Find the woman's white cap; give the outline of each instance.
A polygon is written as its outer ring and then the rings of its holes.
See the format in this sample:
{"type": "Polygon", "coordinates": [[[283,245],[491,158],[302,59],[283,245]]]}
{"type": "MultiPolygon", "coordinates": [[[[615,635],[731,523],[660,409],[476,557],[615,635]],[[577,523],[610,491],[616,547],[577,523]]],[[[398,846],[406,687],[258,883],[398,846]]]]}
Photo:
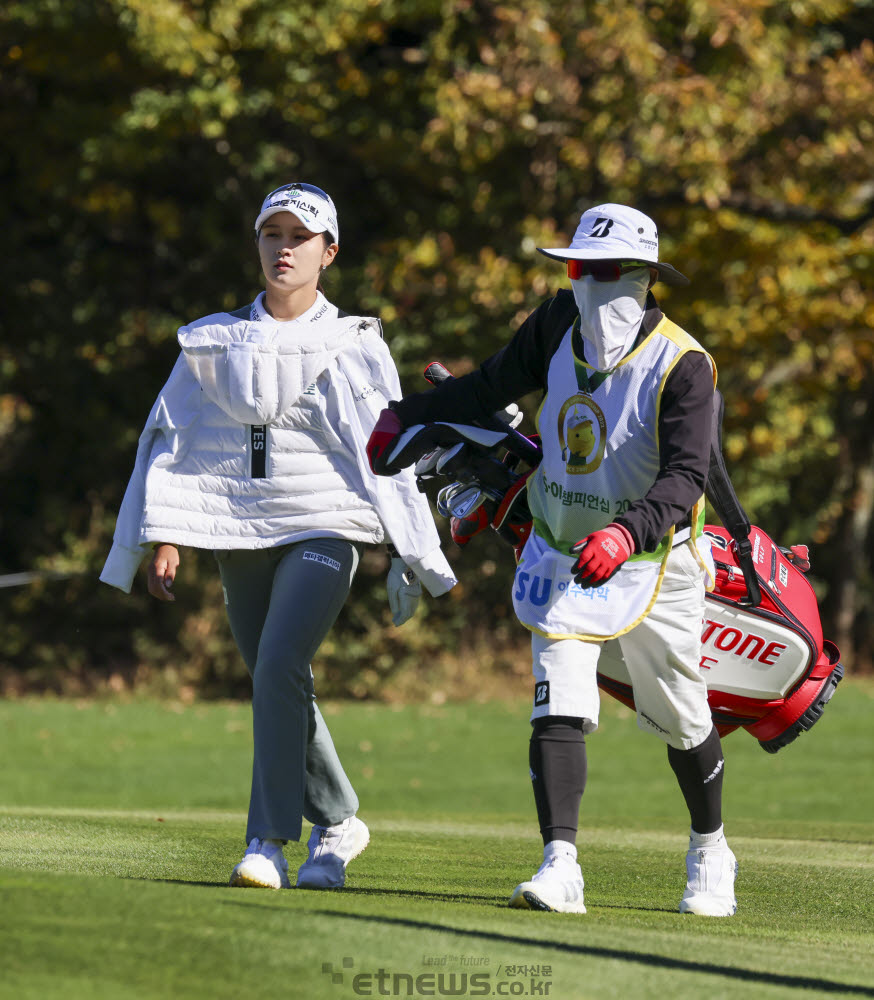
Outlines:
{"type": "Polygon", "coordinates": [[[660,279],[669,285],[680,286],[688,284],[690,280],[669,264],[658,262],[659,248],[658,230],[653,220],[638,210],[618,204],[607,203],[589,209],[583,213],[570,246],[566,248],[538,248],[539,252],[554,259],[563,260],[573,259],[588,260],[642,261],[657,269],[660,279]]]}
{"type": "Polygon", "coordinates": [[[270,193],[265,199],[255,223],[255,233],[259,232],[262,225],[271,216],[281,212],[289,212],[295,215],[307,229],[315,233],[328,232],[339,244],[339,230],[335,205],[327,193],[313,185],[305,183],[292,183],[278,188],[270,193]]]}

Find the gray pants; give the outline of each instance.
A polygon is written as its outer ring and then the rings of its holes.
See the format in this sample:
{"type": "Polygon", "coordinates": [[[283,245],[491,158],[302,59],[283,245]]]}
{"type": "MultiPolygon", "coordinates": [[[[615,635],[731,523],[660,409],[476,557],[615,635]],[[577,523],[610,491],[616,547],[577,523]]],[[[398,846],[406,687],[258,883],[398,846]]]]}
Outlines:
{"type": "Polygon", "coordinates": [[[315,824],[332,826],[357,813],[358,799],[342,767],[325,722],[315,702],[311,660],[336,619],[346,599],[360,558],[356,545],[342,539],[322,538],[267,549],[216,551],[231,630],[253,681],[254,755],[252,785],[246,839],[300,840],[303,817],[315,824]]]}

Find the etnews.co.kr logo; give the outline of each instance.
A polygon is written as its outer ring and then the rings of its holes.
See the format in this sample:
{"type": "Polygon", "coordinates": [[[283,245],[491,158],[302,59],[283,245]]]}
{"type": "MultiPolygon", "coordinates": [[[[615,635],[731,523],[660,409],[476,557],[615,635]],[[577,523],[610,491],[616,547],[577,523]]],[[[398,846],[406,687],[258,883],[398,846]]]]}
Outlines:
{"type": "MultiPolygon", "coordinates": [[[[391,971],[381,968],[374,972],[354,972],[354,958],[344,957],[338,967],[330,962],[323,963],[321,970],[330,980],[333,985],[350,987],[355,996],[375,996],[512,997],[528,997],[551,996],[552,979],[539,978],[542,974],[551,975],[551,966],[506,965],[498,967],[494,976],[491,971],[425,972],[417,974],[391,971]]],[[[488,959],[451,956],[462,964],[475,965],[490,964],[488,959]]],[[[443,960],[435,960],[423,964],[446,964],[447,955],[443,960]]]]}

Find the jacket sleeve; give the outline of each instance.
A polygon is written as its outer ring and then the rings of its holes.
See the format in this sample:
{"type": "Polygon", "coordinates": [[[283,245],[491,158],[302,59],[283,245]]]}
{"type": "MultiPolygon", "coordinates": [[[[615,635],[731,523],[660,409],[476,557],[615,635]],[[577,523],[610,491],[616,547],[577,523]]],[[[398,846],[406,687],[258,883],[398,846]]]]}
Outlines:
{"type": "Polygon", "coordinates": [[[478,369],[453,381],[447,381],[429,391],[412,394],[392,403],[391,407],[405,427],[438,420],[469,422],[487,417],[534,390],[545,390],[549,362],[576,314],[576,308],[571,291],[564,290],[543,303],[527,317],[511,340],[501,349],[483,362],[478,369]]]}
{"type": "Polygon", "coordinates": [[[441,595],[453,587],[457,580],[440,547],[440,542],[427,497],[418,491],[412,470],[408,469],[393,477],[378,477],[371,471],[366,454],[366,443],[380,412],[391,398],[400,397],[400,386],[396,368],[387,347],[377,333],[363,335],[359,351],[342,353],[337,362],[341,376],[336,387],[341,437],[352,451],[364,489],[399,556],[413,571],[432,596],[441,595]]]}
{"type": "Polygon", "coordinates": [[[181,354],[171,375],[154,404],[139,439],[134,469],[127,486],[117,518],[112,547],[98,579],[129,594],[140,564],[149,551],[152,543],[161,539],[145,540],[140,537],[144,512],[146,475],[156,440],[163,435],[169,437],[171,448],[175,446],[175,438],[182,425],[179,416],[184,410],[185,385],[192,381],[185,362],[181,354]]]}
{"type": "Polygon", "coordinates": [[[658,421],[660,469],[652,486],[641,499],[632,503],[629,509],[615,520],[627,528],[635,539],[637,552],[654,551],[672,526],[681,524],[704,493],[708,474],[713,413],[714,377],[710,362],[705,354],[695,351],[682,355],[665,382],[658,421]]]}

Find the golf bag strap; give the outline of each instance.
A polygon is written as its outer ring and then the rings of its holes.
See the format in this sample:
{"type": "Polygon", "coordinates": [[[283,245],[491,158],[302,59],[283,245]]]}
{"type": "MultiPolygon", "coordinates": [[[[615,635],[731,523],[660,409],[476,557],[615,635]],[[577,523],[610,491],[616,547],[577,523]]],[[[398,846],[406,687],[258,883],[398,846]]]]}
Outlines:
{"type": "Polygon", "coordinates": [[[705,492],[707,499],[736,543],[738,563],[743,573],[750,601],[753,606],[760,605],[762,597],[752,556],[752,546],[749,538],[751,523],[738,498],[728,473],[722,449],[722,423],[724,412],[724,399],[717,389],[714,394],[714,407],[708,479],[705,492]]]}

